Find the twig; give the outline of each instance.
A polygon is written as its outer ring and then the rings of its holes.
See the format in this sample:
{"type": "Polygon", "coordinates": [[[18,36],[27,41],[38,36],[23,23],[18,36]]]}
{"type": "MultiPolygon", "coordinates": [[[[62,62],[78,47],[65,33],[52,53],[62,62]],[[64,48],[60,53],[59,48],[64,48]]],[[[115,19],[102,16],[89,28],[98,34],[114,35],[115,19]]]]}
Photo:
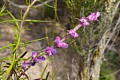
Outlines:
{"type": "Polygon", "coordinates": [[[20,28],[22,28],[24,21],[30,9],[30,6],[31,8],[36,1],[37,3],[37,0],[34,0],[27,8],[23,16],[20,26],[20,28]]]}

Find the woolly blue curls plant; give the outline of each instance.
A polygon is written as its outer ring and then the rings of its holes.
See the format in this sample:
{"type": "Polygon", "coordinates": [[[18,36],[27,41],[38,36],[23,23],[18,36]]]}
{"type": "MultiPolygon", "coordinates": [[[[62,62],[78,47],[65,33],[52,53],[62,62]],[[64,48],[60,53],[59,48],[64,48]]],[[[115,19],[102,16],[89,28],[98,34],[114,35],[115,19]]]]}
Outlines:
{"type": "MultiPolygon", "coordinates": [[[[45,49],[44,53],[45,51],[46,55],[51,56],[55,55],[57,52],[56,48],[66,48],[64,49],[68,48],[68,44],[65,42],[67,38],[75,38],[79,37],[79,35],[76,31],[81,27],[84,26],[82,27],[86,28],[86,26],[90,25],[90,23],[94,21],[98,21],[98,17],[100,16],[100,12],[94,12],[96,13],[91,13],[88,17],[84,17],[84,15],[80,20],[79,18],[80,23],[73,29],[71,29],[68,31],[68,35],[66,36],[62,39],[61,40],[59,36],[56,37],[54,41],[54,45],[53,46],[49,46],[45,49]]],[[[45,57],[43,56],[41,56],[34,51],[33,51],[31,56],[31,60],[24,60],[23,64],[22,62],[22,67],[25,71],[26,70],[31,66],[33,66],[37,63],[45,60],[45,57]]]]}

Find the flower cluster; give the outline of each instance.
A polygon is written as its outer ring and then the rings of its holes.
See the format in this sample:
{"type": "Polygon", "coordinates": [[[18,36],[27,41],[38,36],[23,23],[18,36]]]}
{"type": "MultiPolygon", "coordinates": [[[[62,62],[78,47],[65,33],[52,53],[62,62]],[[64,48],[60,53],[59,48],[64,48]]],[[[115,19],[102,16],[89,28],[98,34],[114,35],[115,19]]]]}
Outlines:
{"type": "MultiPolygon", "coordinates": [[[[79,19],[80,23],[73,29],[71,29],[68,31],[68,35],[66,36],[62,39],[61,40],[59,36],[57,36],[54,41],[54,46],[50,46],[45,49],[46,56],[47,55],[51,56],[57,53],[57,50],[54,48],[68,48],[68,44],[65,42],[67,38],[75,38],[79,37],[79,34],[76,32],[80,27],[84,26],[82,27],[86,28],[86,26],[89,26],[90,22],[97,21],[98,21],[98,17],[100,16],[100,12],[94,12],[96,13],[92,13],[87,17],[81,17],[83,18],[79,19]]],[[[36,56],[39,55],[35,52],[32,52],[32,54],[31,59],[32,57],[31,61],[25,60],[23,64],[22,65],[22,66],[24,70],[28,67],[36,65],[35,64],[35,63],[45,60],[45,57],[41,56],[36,56]]]]}
{"type": "Polygon", "coordinates": [[[31,66],[33,66],[37,63],[41,61],[44,61],[45,59],[45,57],[43,56],[38,56],[38,54],[34,51],[33,51],[31,56],[31,60],[29,61],[30,60],[25,60],[23,64],[22,63],[22,68],[25,70],[31,66]]]}

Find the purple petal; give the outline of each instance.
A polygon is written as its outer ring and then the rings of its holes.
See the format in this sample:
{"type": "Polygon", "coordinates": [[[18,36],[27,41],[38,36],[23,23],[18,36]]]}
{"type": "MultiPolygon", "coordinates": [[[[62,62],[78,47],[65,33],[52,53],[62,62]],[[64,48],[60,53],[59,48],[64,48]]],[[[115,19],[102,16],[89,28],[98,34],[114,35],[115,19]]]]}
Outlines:
{"type": "Polygon", "coordinates": [[[38,62],[46,60],[44,59],[46,58],[42,56],[38,56],[35,60],[35,62],[38,62]]]}
{"type": "Polygon", "coordinates": [[[79,36],[78,33],[76,33],[72,28],[71,31],[70,29],[68,33],[69,35],[69,36],[73,38],[77,38],[79,36]]]}
{"type": "Polygon", "coordinates": [[[56,45],[57,44],[60,42],[57,40],[54,41],[56,45]]]}
{"type": "Polygon", "coordinates": [[[43,56],[41,56],[41,60],[44,61],[45,59],[45,57],[43,56]]]}
{"type": "Polygon", "coordinates": [[[47,46],[46,51],[49,51],[50,49],[50,47],[48,47],[47,46]]]}
{"type": "Polygon", "coordinates": [[[100,12],[96,12],[96,17],[98,18],[100,16],[100,12]]]}
{"type": "Polygon", "coordinates": [[[88,19],[91,23],[94,19],[94,16],[92,14],[88,16],[88,19]]]}
{"type": "MultiPolygon", "coordinates": [[[[59,36],[58,36],[56,37],[54,43],[55,41],[55,46],[59,48],[66,48],[68,46],[63,44],[67,44],[63,41],[65,41],[64,39],[64,37],[61,41],[59,36]]],[[[56,52],[56,50],[55,49],[51,49],[51,52],[49,52],[50,55],[53,54],[57,53],[56,52]]]]}
{"type": "Polygon", "coordinates": [[[97,13],[91,13],[88,17],[88,19],[91,23],[93,21],[97,21],[99,16],[100,16],[100,12],[95,12],[97,13]]]}
{"type": "Polygon", "coordinates": [[[58,44],[58,47],[61,48],[68,48],[68,44],[64,43],[66,42],[62,42],[58,44]]]}
{"type": "Polygon", "coordinates": [[[23,69],[26,70],[27,64],[23,63],[22,66],[23,69]]]}
{"type": "Polygon", "coordinates": [[[24,60],[25,65],[26,64],[30,63],[30,61],[26,60],[24,60]]]}
{"type": "Polygon", "coordinates": [[[47,47],[46,51],[45,51],[47,55],[51,56],[55,54],[57,51],[52,47],[47,47]]]}
{"type": "Polygon", "coordinates": [[[26,60],[24,60],[24,62],[22,63],[22,67],[25,71],[30,65],[30,61],[26,60]]]}
{"type": "Polygon", "coordinates": [[[35,66],[36,62],[34,61],[35,62],[31,62],[31,66],[35,66]]]}
{"type": "Polygon", "coordinates": [[[50,51],[54,54],[53,55],[57,53],[57,50],[56,49],[52,49],[52,51],[50,51]]]}
{"type": "Polygon", "coordinates": [[[62,45],[61,41],[57,46],[57,47],[62,48],[63,43],[62,45]]]}
{"type": "Polygon", "coordinates": [[[35,58],[37,55],[38,54],[34,51],[32,51],[32,59],[36,59],[35,58]]]}
{"type": "Polygon", "coordinates": [[[70,29],[68,33],[71,37],[75,35],[75,30],[74,32],[72,28],[71,31],[70,29]]]}
{"type": "Polygon", "coordinates": [[[77,38],[79,36],[78,33],[75,33],[74,39],[75,38],[77,38]]]}
{"type": "Polygon", "coordinates": [[[38,56],[35,60],[35,62],[40,62],[41,60],[41,56],[38,56]]]}
{"type": "Polygon", "coordinates": [[[47,55],[52,56],[53,55],[51,51],[50,53],[47,53],[47,55]]]}
{"type": "Polygon", "coordinates": [[[89,23],[85,17],[82,17],[80,20],[80,24],[84,27],[88,26],[89,24],[89,23]]]}
{"type": "Polygon", "coordinates": [[[68,48],[68,44],[64,43],[63,46],[63,48],[68,48]]]}
{"type": "Polygon", "coordinates": [[[56,37],[54,42],[56,43],[54,44],[58,44],[60,41],[60,37],[58,36],[56,37]]]}

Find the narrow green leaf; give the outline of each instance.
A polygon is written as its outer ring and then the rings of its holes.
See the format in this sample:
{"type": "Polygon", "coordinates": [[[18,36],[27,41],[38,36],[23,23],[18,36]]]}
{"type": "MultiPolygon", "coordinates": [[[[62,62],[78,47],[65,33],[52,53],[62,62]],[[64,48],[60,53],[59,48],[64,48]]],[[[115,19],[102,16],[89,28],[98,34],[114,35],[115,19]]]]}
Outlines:
{"type": "MultiPolygon", "coordinates": [[[[45,39],[49,37],[46,37],[38,39],[25,42],[21,43],[20,42],[20,46],[26,44],[28,44],[34,42],[40,41],[45,39]]],[[[16,45],[17,44],[11,44],[11,43],[7,45],[0,48],[0,51],[8,48],[16,45]]]]}
{"type": "Polygon", "coordinates": [[[16,25],[18,30],[20,30],[19,25],[16,18],[10,13],[12,12],[7,11],[8,13],[13,19],[16,25]]]}
{"type": "Polygon", "coordinates": [[[8,44],[7,45],[0,48],[0,51],[8,48],[11,46],[14,46],[16,44],[10,44],[12,43],[8,44]]]}
{"type": "Polygon", "coordinates": [[[48,72],[46,76],[45,80],[49,80],[48,79],[50,72],[48,72]]]}
{"type": "Polygon", "coordinates": [[[5,60],[11,60],[11,58],[0,58],[0,61],[5,60]]]}
{"type": "Polygon", "coordinates": [[[52,6],[46,3],[46,4],[43,2],[45,1],[37,0],[43,4],[45,4],[45,6],[47,6],[53,8],[55,7],[53,6],[52,6]]]}
{"type": "Polygon", "coordinates": [[[56,80],[55,79],[57,72],[56,70],[52,72],[52,80],[56,80]]]}
{"type": "Polygon", "coordinates": [[[0,13],[1,15],[5,9],[5,5],[3,5],[1,10],[0,13]]]}
{"type": "Polygon", "coordinates": [[[15,63],[16,53],[13,54],[12,62],[10,66],[7,71],[7,77],[9,75],[15,63]]]}
{"type": "Polygon", "coordinates": [[[46,65],[42,73],[40,78],[42,79],[46,70],[48,65],[46,65]]]}
{"type": "MultiPolygon", "coordinates": [[[[28,22],[44,22],[42,23],[51,22],[53,21],[41,20],[33,20],[27,19],[23,21],[28,22]]],[[[9,22],[10,23],[15,22],[15,20],[4,20],[0,22],[0,23],[9,22]]],[[[21,22],[23,20],[17,19],[16,20],[17,22],[21,22]]]]}

